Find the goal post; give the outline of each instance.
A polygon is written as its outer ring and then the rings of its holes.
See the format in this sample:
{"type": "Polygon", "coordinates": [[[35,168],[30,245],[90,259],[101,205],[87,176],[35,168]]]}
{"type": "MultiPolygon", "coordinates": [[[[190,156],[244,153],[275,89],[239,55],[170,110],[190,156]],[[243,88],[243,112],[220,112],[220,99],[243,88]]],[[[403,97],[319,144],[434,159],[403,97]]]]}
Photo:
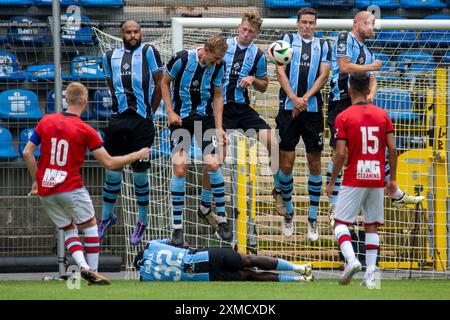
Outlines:
{"type": "MultiPolygon", "coordinates": [[[[390,271],[397,277],[414,274],[420,277],[448,277],[449,267],[449,189],[448,158],[450,154],[448,140],[448,105],[450,61],[450,20],[390,20],[376,19],[376,36],[366,43],[383,65],[382,70],[376,73],[378,84],[376,104],[387,110],[394,124],[399,155],[397,174],[400,187],[411,194],[420,194],[426,197],[421,206],[399,209],[393,208],[389,199],[385,197],[385,224],[380,230],[380,248],[378,264],[382,270],[390,271]]],[[[342,267],[343,261],[327,217],[328,200],[324,193],[326,168],[332,157],[328,142],[330,134],[326,125],[322,165],[323,183],[318,212],[319,241],[309,242],[306,237],[306,222],[309,203],[307,188],[307,168],[305,148],[302,141],[296,148],[293,199],[296,212],[294,220],[296,233],[288,239],[282,235],[282,217],[277,214],[271,193],[273,182],[267,160],[267,150],[247,137],[237,135],[233,152],[227,152],[227,160],[223,168],[225,180],[227,216],[233,225],[235,246],[239,252],[255,253],[283,258],[296,263],[312,262],[315,269],[324,271],[325,275],[342,267]]],[[[144,240],[170,236],[171,230],[170,188],[171,168],[170,156],[161,151],[167,142],[167,120],[163,115],[156,120],[155,155],[155,168],[149,172],[150,189],[158,190],[159,195],[151,195],[150,225],[144,240]]],[[[160,51],[163,62],[167,63],[175,52],[202,46],[210,35],[235,36],[241,18],[172,18],[172,29],[152,42],[160,51]]],[[[192,246],[227,246],[231,245],[215,238],[209,227],[197,219],[196,214],[200,199],[202,164],[192,149],[186,190],[185,235],[192,246]]],[[[273,129],[278,108],[278,85],[274,64],[268,63],[269,86],[265,94],[250,90],[252,105],[273,129]]],[[[296,31],[296,19],[264,19],[261,32],[255,43],[266,53],[268,45],[288,31],[296,31]]],[[[338,32],[352,29],[353,19],[318,19],[316,34],[334,43],[338,32]]],[[[127,238],[132,233],[136,218],[133,187],[125,178],[122,190],[126,214],[132,217],[125,226],[127,238]]],[[[364,246],[362,220],[353,230],[357,255],[364,257],[362,250],[364,246]]],[[[102,50],[120,46],[120,39],[103,34],[99,42],[102,50]]],[[[324,115],[326,116],[328,85],[324,89],[324,115]]],[[[128,245],[129,262],[134,257],[136,249],[128,245]]],[[[133,272],[132,266],[127,262],[128,271],[133,272]]]]}

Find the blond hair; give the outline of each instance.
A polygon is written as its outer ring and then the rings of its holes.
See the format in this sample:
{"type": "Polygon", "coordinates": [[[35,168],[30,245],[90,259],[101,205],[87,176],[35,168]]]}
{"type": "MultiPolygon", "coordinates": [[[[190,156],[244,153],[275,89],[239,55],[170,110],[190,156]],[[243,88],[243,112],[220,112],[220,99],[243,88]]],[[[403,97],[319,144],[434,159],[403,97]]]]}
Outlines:
{"type": "Polygon", "coordinates": [[[225,54],[226,51],[228,47],[227,42],[225,38],[219,35],[216,35],[209,38],[208,39],[205,44],[205,48],[206,48],[211,52],[219,54],[225,54]]]}
{"type": "Polygon", "coordinates": [[[262,19],[258,12],[255,10],[250,10],[245,12],[244,12],[242,16],[242,18],[241,25],[242,23],[242,22],[247,21],[254,27],[258,30],[260,30],[263,21],[262,19]]]}
{"type": "Polygon", "coordinates": [[[81,105],[84,103],[83,98],[88,96],[88,89],[82,84],[78,82],[73,82],[67,87],[65,96],[66,100],[69,105],[81,105]]]}

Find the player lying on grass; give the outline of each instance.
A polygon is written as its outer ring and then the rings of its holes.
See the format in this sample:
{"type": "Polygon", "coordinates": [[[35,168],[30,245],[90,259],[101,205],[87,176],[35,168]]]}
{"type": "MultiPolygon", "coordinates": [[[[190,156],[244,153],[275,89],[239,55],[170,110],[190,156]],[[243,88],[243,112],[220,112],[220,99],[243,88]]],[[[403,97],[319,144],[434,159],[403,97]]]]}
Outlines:
{"type": "Polygon", "coordinates": [[[150,241],[145,250],[139,252],[134,261],[134,266],[140,272],[140,281],[277,281],[281,282],[300,281],[313,281],[312,269],[311,264],[295,265],[285,260],[271,257],[241,254],[229,248],[210,248],[192,249],[185,247],[176,247],[170,244],[168,239],[150,241]],[[255,267],[262,270],[291,271],[296,275],[274,272],[256,271],[255,267]]]}
{"type": "Polygon", "coordinates": [[[93,156],[106,168],[112,170],[141,159],[149,157],[150,149],[146,148],[123,156],[112,157],[102,145],[102,140],[94,129],[80,119],[80,115],[85,111],[88,99],[88,89],[80,83],[71,83],[66,90],[67,111],[53,114],[47,115],[40,121],[25,148],[23,154],[25,162],[33,182],[32,189],[29,195],[38,195],[45,211],[58,228],[64,231],[65,244],[77,264],[81,269],[81,276],[91,284],[103,285],[110,284],[109,280],[96,272],[98,265],[100,246],[94,208],[88,192],[84,186],[80,173],[80,169],[85,159],[87,147],[92,151],[93,156]],[[84,245],[87,261],[84,256],[83,247],[78,234],[78,228],[84,231],[84,245]],[[41,144],[41,155],[38,165],[33,153],[41,144]]]}

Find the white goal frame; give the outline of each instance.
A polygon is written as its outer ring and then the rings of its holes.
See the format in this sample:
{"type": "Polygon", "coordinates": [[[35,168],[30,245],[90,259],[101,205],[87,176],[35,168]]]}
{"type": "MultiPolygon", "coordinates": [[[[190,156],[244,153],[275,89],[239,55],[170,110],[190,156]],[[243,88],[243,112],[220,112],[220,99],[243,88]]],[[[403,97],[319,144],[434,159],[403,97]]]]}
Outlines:
{"type": "MultiPolygon", "coordinates": [[[[238,27],[241,22],[242,18],[187,18],[173,17],[171,20],[172,24],[171,28],[173,53],[183,50],[183,40],[184,28],[229,28],[238,27]]],[[[435,20],[413,19],[402,20],[376,19],[375,28],[381,30],[419,29],[424,30],[431,30],[435,29],[444,30],[450,30],[450,20],[435,20]]],[[[317,29],[326,30],[342,30],[346,29],[351,30],[353,23],[353,19],[317,19],[317,29]]],[[[264,18],[261,29],[297,29],[296,19],[286,18],[282,19],[276,18],[264,18]]]]}

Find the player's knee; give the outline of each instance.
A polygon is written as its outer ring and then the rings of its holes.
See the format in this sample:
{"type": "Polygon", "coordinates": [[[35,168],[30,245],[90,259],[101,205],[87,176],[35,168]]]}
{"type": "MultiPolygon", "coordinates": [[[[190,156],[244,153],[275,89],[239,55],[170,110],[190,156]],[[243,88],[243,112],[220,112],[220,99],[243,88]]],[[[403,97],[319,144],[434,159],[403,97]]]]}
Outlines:
{"type": "Polygon", "coordinates": [[[173,166],[173,173],[177,178],[181,178],[186,177],[187,173],[187,171],[186,167],[181,165],[180,166],[176,165],[178,166],[173,166]]]}
{"type": "Polygon", "coordinates": [[[208,172],[214,172],[218,170],[219,170],[220,166],[219,164],[212,161],[206,164],[206,168],[208,172]]]}
{"type": "Polygon", "coordinates": [[[86,222],[82,224],[78,225],[78,229],[82,229],[81,230],[92,227],[97,225],[97,221],[95,217],[95,215],[93,218],[86,222]]]}
{"type": "Polygon", "coordinates": [[[320,174],[321,170],[321,167],[320,152],[317,157],[316,155],[308,157],[308,164],[310,172],[314,175],[316,175],[320,174]]]}
{"type": "Polygon", "coordinates": [[[133,171],[136,172],[145,172],[149,169],[150,165],[150,162],[148,161],[137,161],[131,164],[131,166],[133,171]]]}
{"type": "Polygon", "coordinates": [[[365,233],[377,233],[377,225],[375,224],[371,224],[363,226],[365,227],[365,233]]]}

